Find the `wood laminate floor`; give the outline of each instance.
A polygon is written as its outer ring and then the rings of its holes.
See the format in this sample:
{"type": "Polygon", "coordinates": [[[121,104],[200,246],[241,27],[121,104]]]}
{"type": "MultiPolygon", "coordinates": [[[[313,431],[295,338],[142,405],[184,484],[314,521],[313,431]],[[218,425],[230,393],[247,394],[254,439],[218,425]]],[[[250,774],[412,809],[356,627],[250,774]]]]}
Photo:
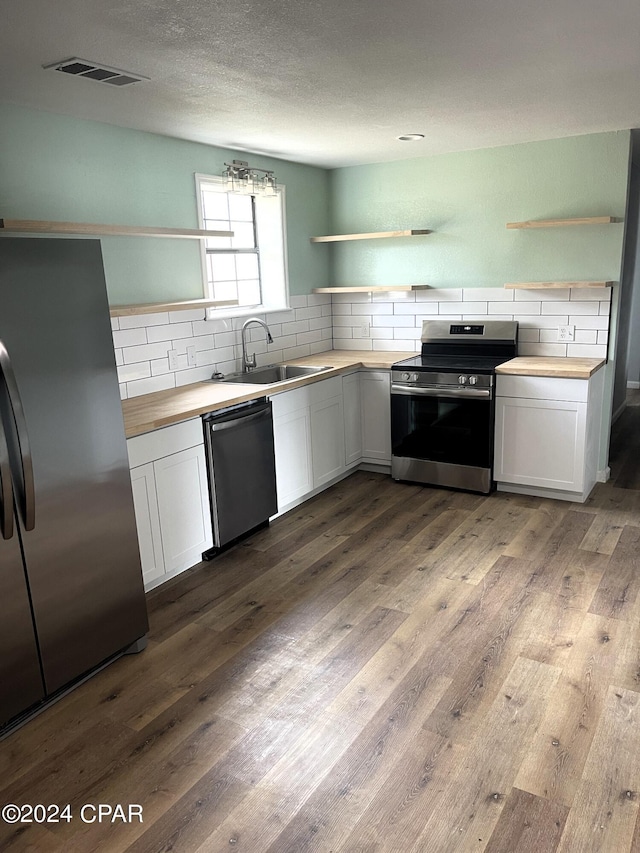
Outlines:
{"type": "Polygon", "coordinates": [[[468,853],[640,853],[640,451],[640,407],[619,418],[612,449],[612,478],[583,505],[499,493],[485,497],[396,483],[380,475],[357,473],[213,562],[198,567],[150,596],[151,643],[143,654],[118,661],[0,744],[0,803],[70,804],[71,822],[0,826],[0,851],[243,853],[468,853]],[[141,804],[144,822],[81,822],[81,807],[102,804],[141,804]]]}

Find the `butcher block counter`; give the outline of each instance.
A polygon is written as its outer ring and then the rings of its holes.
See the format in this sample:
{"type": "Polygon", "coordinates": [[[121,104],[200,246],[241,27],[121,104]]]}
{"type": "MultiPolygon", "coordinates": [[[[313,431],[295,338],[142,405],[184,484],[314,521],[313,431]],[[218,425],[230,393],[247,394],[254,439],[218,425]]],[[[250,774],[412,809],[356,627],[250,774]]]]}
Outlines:
{"type": "Polygon", "coordinates": [[[517,357],[501,364],[496,369],[497,374],[567,378],[588,379],[605,364],[605,360],[596,358],[574,357],[557,357],[528,356],[524,357],[517,357]]]}
{"type": "Polygon", "coordinates": [[[127,438],[144,433],[213,411],[261,397],[299,387],[359,368],[388,369],[396,362],[414,356],[416,352],[388,352],[332,350],[325,352],[288,361],[287,364],[325,366],[332,368],[319,373],[271,384],[238,384],[219,382],[200,382],[123,400],[122,404],[127,438]]]}

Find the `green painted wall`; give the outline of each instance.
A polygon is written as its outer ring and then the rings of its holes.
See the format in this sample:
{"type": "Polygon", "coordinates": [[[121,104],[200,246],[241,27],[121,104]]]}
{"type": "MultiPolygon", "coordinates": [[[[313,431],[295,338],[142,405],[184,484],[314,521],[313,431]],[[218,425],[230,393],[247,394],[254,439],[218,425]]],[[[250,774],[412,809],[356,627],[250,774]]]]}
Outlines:
{"type": "Polygon", "coordinates": [[[627,191],[629,131],[524,144],[344,169],[332,171],[332,224],[335,234],[413,228],[433,228],[435,233],[422,237],[337,244],[330,249],[334,285],[371,285],[423,283],[438,287],[499,287],[510,281],[589,279],[619,279],[623,227],[560,229],[530,232],[506,230],[506,222],[542,218],[563,218],[607,214],[624,217],[627,191]]]}
{"type": "MultiPolygon", "coordinates": [[[[507,221],[611,215],[625,219],[630,166],[630,131],[613,132],[333,170],[331,177],[331,219],[334,234],[432,227],[435,233],[421,237],[332,244],[328,249],[331,265],[330,276],[334,285],[372,285],[422,283],[437,287],[501,287],[507,282],[561,280],[621,280],[624,224],[531,230],[506,230],[507,221]]],[[[601,419],[600,470],[607,465],[616,360],[626,358],[626,340],[616,345],[621,301],[619,286],[613,292],[608,363],[605,368],[605,400],[601,419]]]]}
{"type": "MultiPolygon", "coordinates": [[[[291,294],[304,294],[328,283],[328,258],[309,243],[309,235],[327,232],[329,218],[329,173],[323,169],[102,124],[0,104],[0,215],[7,218],[46,219],[169,227],[197,227],[194,173],[221,174],[225,159],[248,159],[252,165],[273,169],[286,190],[289,283],[291,294]]],[[[196,241],[130,238],[103,238],[102,243],[109,299],[114,304],[197,298],[203,295],[199,247],[196,241]]]]}

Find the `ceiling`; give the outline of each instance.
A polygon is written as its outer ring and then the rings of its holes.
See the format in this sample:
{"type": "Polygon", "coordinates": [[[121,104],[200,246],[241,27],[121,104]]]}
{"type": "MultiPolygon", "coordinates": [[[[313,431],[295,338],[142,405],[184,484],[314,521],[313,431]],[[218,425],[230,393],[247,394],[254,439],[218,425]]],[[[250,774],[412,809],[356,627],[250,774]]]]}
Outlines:
{"type": "Polygon", "coordinates": [[[636,0],[536,0],[398,0],[394,3],[367,0],[128,0],[0,0],[0,100],[54,112],[326,167],[376,162],[640,126],[640,3],[636,0]],[[147,81],[120,88],[47,70],[41,66],[75,56],[149,77],[147,81]],[[399,142],[396,137],[405,133],[424,133],[421,142],[399,142]]]}

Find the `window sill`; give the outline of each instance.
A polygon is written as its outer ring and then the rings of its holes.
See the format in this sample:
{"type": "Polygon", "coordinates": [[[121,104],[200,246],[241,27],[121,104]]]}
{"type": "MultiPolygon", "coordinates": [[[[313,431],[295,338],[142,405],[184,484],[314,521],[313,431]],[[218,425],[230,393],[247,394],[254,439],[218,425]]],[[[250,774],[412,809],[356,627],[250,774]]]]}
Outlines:
{"type": "Polygon", "coordinates": [[[271,306],[267,308],[263,306],[257,306],[246,308],[240,308],[220,310],[211,309],[207,311],[207,320],[231,320],[246,317],[267,315],[280,312],[295,310],[286,304],[281,306],[271,306]]]}

